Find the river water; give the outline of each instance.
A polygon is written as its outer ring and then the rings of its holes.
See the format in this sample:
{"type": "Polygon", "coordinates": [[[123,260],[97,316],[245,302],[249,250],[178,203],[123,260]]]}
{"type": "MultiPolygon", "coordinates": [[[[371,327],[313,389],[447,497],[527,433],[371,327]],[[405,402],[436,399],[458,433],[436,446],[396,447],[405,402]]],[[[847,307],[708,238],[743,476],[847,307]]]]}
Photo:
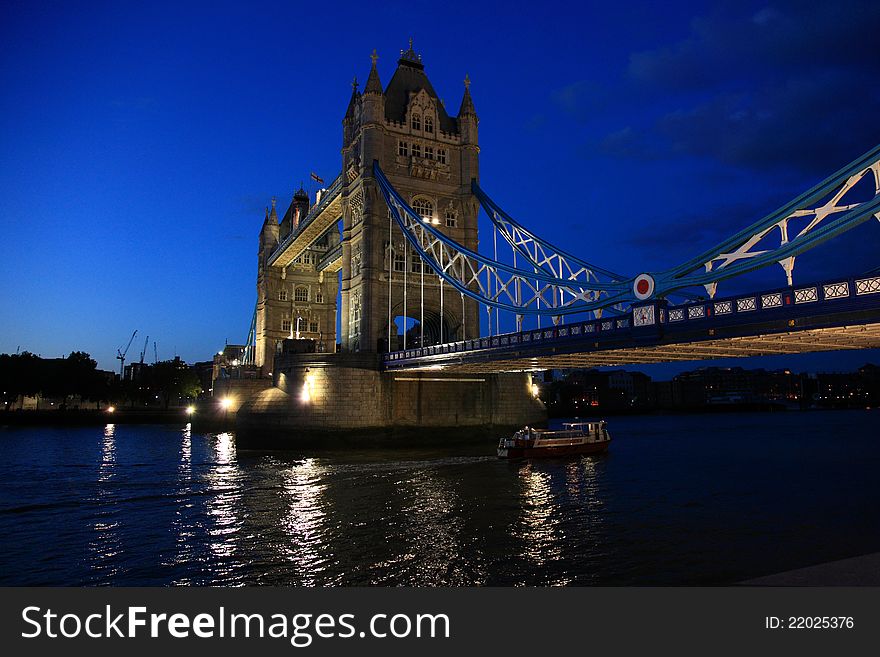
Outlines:
{"type": "Polygon", "coordinates": [[[295,452],[236,452],[233,434],[195,433],[185,426],[110,425],[91,428],[0,428],[0,585],[612,585],[727,584],[770,573],[880,550],[880,410],[826,412],[617,417],[608,422],[614,440],[607,455],[577,459],[509,462],[496,459],[491,443],[430,448],[295,452]]]}

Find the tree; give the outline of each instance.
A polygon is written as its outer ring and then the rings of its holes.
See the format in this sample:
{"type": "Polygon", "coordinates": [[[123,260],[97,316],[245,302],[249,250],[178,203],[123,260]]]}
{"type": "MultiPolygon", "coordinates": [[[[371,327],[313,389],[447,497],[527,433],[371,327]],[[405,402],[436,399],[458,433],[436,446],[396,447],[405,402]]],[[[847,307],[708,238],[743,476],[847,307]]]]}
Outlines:
{"type": "Polygon", "coordinates": [[[201,391],[201,386],[197,374],[177,357],[173,360],[160,362],[150,366],[147,376],[149,387],[157,394],[161,396],[166,410],[173,399],[177,401],[195,398],[201,391]]]}

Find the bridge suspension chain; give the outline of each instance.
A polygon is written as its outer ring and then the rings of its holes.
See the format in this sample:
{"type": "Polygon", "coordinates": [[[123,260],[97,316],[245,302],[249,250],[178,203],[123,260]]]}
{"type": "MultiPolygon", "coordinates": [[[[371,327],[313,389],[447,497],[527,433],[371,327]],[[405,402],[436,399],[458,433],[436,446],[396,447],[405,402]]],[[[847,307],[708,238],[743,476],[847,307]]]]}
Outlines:
{"type": "Polygon", "coordinates": [[[663,294],[682,286],[703,285],[712,297],[719,281],[777,263],[783,267],[789,287],[792,283],[792,274],[797,256],[869,220],[872,216],[880,220],[880,144],[865,154],[795,199],[759,221],[692,259],[656,276],[657,285],[655,294],[663,294]],[[859,201],[851,197],[858,186],[865,188],[868,178],[873,176],[873,193],[869,199],[859,201]],[[798,230],[797,221],[804,223],[798,230]]]}
{"type": "Polygon", "coordinates": [[[626,285],[618,283],[616,292],[597,301],[593,293],[598,290],[605,291],[607,286],[602,283],[567,280],[546,273],[542,270],[527,272],[484,256],[468,249],[432,227],[403,200],[387,179],[378,164],[374,162],[374,174],[392,215],[416,253],[446,282],[463,294],[489,307],[524,315],[548,315],[557,316],[592,311],[630,300],[631,293],[626,285]]]}

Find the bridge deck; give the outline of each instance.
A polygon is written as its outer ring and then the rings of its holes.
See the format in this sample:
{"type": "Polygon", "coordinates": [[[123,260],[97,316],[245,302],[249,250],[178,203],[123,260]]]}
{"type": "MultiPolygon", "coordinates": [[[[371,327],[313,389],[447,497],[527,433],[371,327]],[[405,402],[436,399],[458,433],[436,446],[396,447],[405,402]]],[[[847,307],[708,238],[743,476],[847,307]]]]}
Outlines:
{"type": "Polygon", "coordinates": [[[474,373],[555,369],[784,354],[853,349],[880,348],[880,276],[766,292],[762,294],[704,301],[671,308],[659,303],[636,307],[627,316],[590,321],[392,353],[385,356],[385,368],[391,370],[438,370],[474,373]]]}
{"type": "Polygon", "coordinates": [[[324,194],[320,202],[315,205],[301,222],[276,248],[269,258],[269,266],[285,267],[291,263],[338,221],[342,212],[342,176],[340,173],[324,194]]]}

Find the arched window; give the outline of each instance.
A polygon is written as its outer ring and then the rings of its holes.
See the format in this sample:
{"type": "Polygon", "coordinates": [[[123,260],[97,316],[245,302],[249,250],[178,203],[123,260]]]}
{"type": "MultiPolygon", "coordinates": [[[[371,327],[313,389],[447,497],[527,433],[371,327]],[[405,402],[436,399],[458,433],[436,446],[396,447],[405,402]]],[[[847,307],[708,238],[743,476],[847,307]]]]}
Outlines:
{"type": "Polygon", "coordinates": [[[454,210],[450,209],[447,209],[445,214],[446,226],[449,227],[456,227],[456,216],[454,210]]]}
{"type": "Polygon", "coordinates": [[[421,118],[419,114],[413,114],[411,121],[411,126],[413,130],[421,130],[421,118]]]}
{"type": "Polygon", "coordinates": [[[279,300],[283,302],[288,300],[288,293],[286,288],[282,288],[279,292],[279,300]]]}
{"type": "Polygon", "coordinates": [[[433,133],[434,127],[433,118],[427,115],[424,120],[424,131],[427,133],[433,133]]]}
{"type": "Polygon", "coordinates": [[[359,240],[352,249],[351,262],[351,275],[354,276],[361,274],[362,260],[362,248],[361,243],[359,240]]]}
{"type": "Polygon", "coordinates": [[[321,304],[319,303],[324,303],[323,291],[319,288],[316,292],[315,297],[315,302],[321,304]]]}
{"type": "Polygon", "coordinates": [[[405,272],[406,266],[405,254],[402,249],[395,249],[393,253],[393,270],[397,272],[405,272]]]}
{"type": "Polygon", "coordinates": [[[415,199],[411,208],[427,222],[431,222],[434,218],[434,209],[433,204],[430,200],[424,199],[415,199]]]}
{"type": "Polygon", "coordinates": [[[303,286],[295,287],[294,296],[294,300],[297,302],[308,302],[309,293],[308,288],[303,286]]]}

